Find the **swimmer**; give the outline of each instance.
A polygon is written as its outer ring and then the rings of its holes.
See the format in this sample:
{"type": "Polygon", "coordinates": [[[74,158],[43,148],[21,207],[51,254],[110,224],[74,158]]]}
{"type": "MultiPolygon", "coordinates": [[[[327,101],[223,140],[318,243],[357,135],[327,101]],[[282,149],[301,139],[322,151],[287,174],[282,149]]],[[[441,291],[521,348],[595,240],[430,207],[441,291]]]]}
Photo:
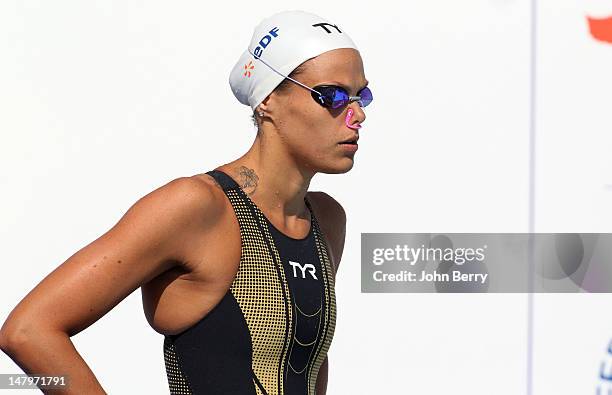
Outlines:
{"type": "Polygon", "coordinates": [[[11,312],[0,330],[0,346],[22,369],[47,375],[68,374],[73,394],[105,394],[102,387],[69,338],[93,324],[136,289],[141,288],[145,316],[153,329],[163,335],[163,354],[170,394],[325,394],[330,370],[327,354],[334,335],[336,318],[335,280],[344,246],[346,215],[340,203],[327,193],[308,190],[312,179],[316,173],[341,174],[353,168],[360,129],[366,117],[363,109],[373,101],[359,50],[341,26],[316,15],[296,10],[271,15],[256,26],[251,41],[229,74],[229,86],[239,102],[250,107],[257,130],[252,147],[240,157],[202,173],[177,178],[137,200],[111,229],[78,251],[40,282],[11,312]]]}

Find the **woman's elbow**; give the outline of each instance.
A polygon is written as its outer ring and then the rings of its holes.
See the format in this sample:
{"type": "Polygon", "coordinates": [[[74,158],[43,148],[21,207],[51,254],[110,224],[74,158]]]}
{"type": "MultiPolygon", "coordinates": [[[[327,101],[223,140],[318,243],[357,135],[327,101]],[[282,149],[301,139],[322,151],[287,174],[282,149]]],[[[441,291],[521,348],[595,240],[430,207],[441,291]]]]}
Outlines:
{"type": "Polygon", "coordinates": [[[8,355],[13,355],[26,348],[26,346],[36,340],[37,337],[41,337],[42,331],[40,326],[33,322],[29,322],[24,319],[11,318],[10,315],[0,329],[0,349],[8,355]]]}

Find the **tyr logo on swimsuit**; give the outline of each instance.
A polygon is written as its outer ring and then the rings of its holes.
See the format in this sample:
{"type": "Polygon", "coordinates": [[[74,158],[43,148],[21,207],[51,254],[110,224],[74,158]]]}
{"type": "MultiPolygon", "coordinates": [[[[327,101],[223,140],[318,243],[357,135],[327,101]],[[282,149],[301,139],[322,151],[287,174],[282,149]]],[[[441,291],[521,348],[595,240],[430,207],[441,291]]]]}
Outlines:
{"type": "Polygon", "coordinates": [[[302,278],[306,278],[305,274],[307,269],[309,269],[308,271],[316,281],[317,278],[315,274],[316,274],[316,269],[314,265],[309,263],[307,263],[302,266],[299,262],[289,261],[293,268],[293,271],[294,277],[297,277],[296,267],[300,269],[301,270],[302,278]]]}

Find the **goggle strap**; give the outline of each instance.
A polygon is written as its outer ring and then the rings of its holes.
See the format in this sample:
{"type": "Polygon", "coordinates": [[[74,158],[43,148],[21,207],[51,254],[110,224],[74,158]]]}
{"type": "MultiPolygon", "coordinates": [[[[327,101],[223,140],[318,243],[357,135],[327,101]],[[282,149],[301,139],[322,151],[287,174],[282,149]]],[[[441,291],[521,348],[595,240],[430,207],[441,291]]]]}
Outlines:
{"type": "Polygon", "coordinates": [[[267,66],[272,70],[281,76],[290,80],[298,84],[311,91],[316,93],[320,96],[322,96],[323,95],[319,92],[307,86],[292,78],[281,73],[274,68],[266,62],[262,60],[263,59],[257,57],[248,49],[249,53],[255,57],[255,58],[263,63],[267,66]]]}

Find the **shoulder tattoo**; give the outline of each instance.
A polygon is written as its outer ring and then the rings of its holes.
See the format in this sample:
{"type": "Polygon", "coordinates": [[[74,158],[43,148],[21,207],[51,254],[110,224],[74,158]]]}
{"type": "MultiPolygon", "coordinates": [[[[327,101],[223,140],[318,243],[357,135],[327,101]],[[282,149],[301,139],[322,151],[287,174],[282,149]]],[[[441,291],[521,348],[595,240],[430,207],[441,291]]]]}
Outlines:
{"type": "Polygon", "coordinates": [[[255,191],[259,179],[254,170],[241,165],[238,169],[238,179],[240,187],[249,195],[252,195],[255,191]]]}

